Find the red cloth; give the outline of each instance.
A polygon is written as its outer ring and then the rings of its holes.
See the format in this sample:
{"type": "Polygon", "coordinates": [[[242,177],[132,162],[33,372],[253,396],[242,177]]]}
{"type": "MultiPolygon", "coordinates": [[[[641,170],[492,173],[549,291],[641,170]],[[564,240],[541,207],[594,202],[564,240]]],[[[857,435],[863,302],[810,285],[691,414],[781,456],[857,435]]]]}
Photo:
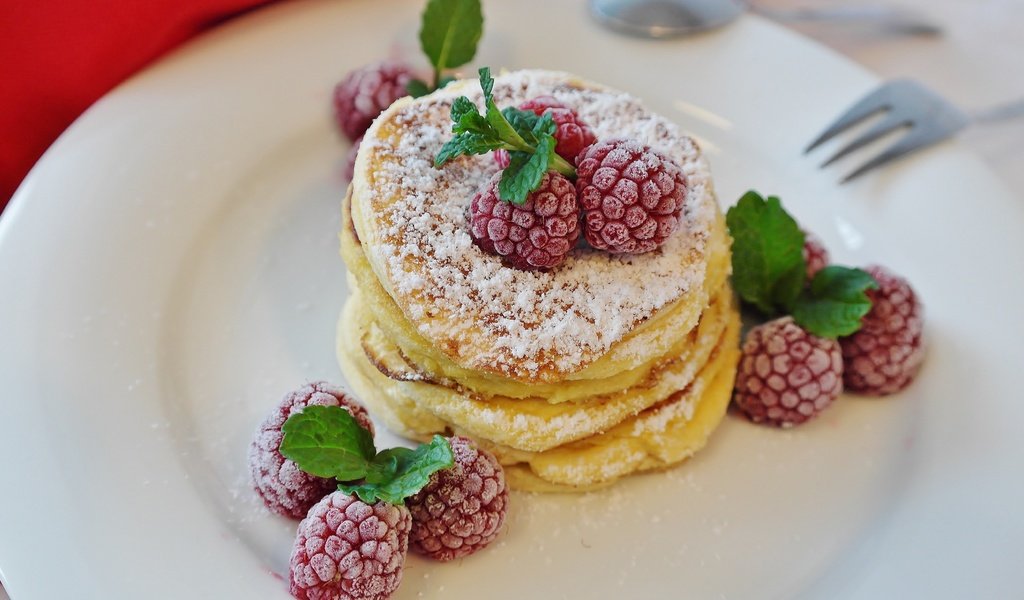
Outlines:
{"type": "Polygon", "coordinates": [[[0,0],[3,4],[0,14],[0,106],[0,211],[30,168],[64,129],[93,102],[130,75],[164,53],[197,33],[230,17],[270,0],[0,0]]]}

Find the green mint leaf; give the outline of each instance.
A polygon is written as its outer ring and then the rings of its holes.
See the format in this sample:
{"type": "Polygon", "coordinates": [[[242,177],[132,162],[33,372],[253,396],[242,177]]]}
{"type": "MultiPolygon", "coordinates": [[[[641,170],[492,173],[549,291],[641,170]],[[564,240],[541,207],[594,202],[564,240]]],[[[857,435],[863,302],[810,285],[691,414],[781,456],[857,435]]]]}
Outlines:
{"type": "Polygon", "coordinates": [[[427,83],[419,79],[411,79],[406,85],[406,91],[413,97],[420,97],[429,94],[431,90],[427,83]]]}
{"type": "Polygon", "coordinates": [[[362,500],[370,504],[380,500],[393,504],[401,504],[405,499],[421,490],[429,482],[431,474],[444,469],[451,468],[454,464],[454,459],[449,442],[445,438],[435,435],[430,443],[421,445],[414,450],[403,448],[394,448],[383,451],[374,458],[374,463],[390,464],[394,460],[395,470],[389,479],[371,482],[369,476],[363,484],[340,484],[339,489],[348,494],[355,494],[362,500]]]}
{"type": "Polygon", "coordinates": [[[551,157],[554,153],[555,141],[552,135],[544,135],[538,142],[536,150],[533,154],[518,151],[510,152],[510,164],[502,173],[498,188],[500,199],[519,205],[524,204],[527,196],[538,188],[544,175],[548,171],[551,157]]]}
{"type": "Polygon", "coordinates": [[[388,482],[395,477],[398,467],[398,459],[392,449],[380,451],[370,462],[365,480],[365,483],[371,485],[377,485],[388,482]]]}
{"type": "Polygon", "coordinates": [[[434,67],[435,73],[435,86],[440,87],[440,72],[446,69],[460,66],[472,60],[483,32],[483,18],[480,0],[429,0],[422,14],[419,37],[422,50],[434,67]]]}
{"type": "Polygon", "coordinates": [[[772,314],[780,308],[786,311],[792,308],[805,282],[806,268],[802,252],[805,237],[796,222],[782,207],[778,197],[763,198],[755,192],[751,191],[743,195],[735,206],[731,207],[727,214],[727,222],[732,238],[733,285],[740,297],[766,314],[772,314]]]}
{"type": "Polygon", "coordinates": [[[450,116],[453,122],[459,125],[463,118],[471,114],[479,115],[478,109],[474,103],[465,96],[460,96],[454,100],[450,110],[450,116]]]}
{"type": "Polygon", "coordinates": [[[441,167],[450,160],[462,155],[483,154],[504,146],[493,127],[484,116],[480,114],[475,104],[463,95],[454,100],[450,112],[451,117],[454,122],[452,130],[456,135],[444,144],[435,158],[435,167],[441,167]]]}
{"type": "Polygon", "coordinates": [[[370,460],[376,455],[372,437],[345,409],[337,406],[307,406],[302,412],[290,416],[281,428],[284,435],[280,447],[282,455],[295,462],[299,469],[314,476],[347,480],[359,479],[366,475],[370,460]]]}
{"type": "Polygon", "coordinates": [[[485,103],[493,101],[492,96],[494,81],[493,77],[491,76],[489,67],[481,67],[478,71],[480,85],[484,95],[485,103]]]}
{"type": "Polygon", "coordinates": [[[534,147],[537,142],[537,137],[533,131],[541,117],[537,116],[534,112],[521,110],[513,107],[507,107],[501,111],[503,116],[520,137],[529,144],[534,147]]]}
{"type": "Polygon", "coordinates": [[[439,79],[438,83],[437,88],[440,89],[445,87],[458,79],[456,77],[448,76],[444,76],[439,79]]]}
{"type": "Polygon", "coordinates": [[[554,137],[557,127],[550,113],[545,113],[537,119],[532,128],[531,132],[535,137],[539,138],[546,135],[554,137]]]}
{"type": "Polygon", "coordinates": [[[792,315],[796,322],[816,336],[828,338],[850,335],[860,329],[863,317],[868,313],[871,307],[871,301],[864,292],[869,289],[876,289],[878,285],[871,275],[862,270],[836,266],[827,266],[816,274],[807,290],[796,300],[792,315]]]}
{"type": "Polygon", "coordinates": [[[471,133],[464,133],[453,138],[444,144],[435,158],[435,167],[440,167],[452,159],[464,155],[479,155],[505,147],[502,143],[486,135],[471,133]]]}
{"type": "Polygon", "coordinates": [[[575,168],[554,152],[555,141],[553,137],[556,127],[550,113],[539,117],[531,112],[508,108],[500,111],[492,97],[494,81],[487,66],[479,70],[481,88],[484,92],[485,114],[481,115],[476,106],[466,97],[457,98],[452,104],[450,115],[454,123],[452,130],[455,136],[443,145],[435,158],[435,166],[440,167],[453,158],[469,154],[481,154],[500,149],[513,152],[511,167],[503,172],[499,192],[502,199],[522,204],[528,194],[537,188],[545,172],[553,169],[569,177],[575,177],[575,168]]]}

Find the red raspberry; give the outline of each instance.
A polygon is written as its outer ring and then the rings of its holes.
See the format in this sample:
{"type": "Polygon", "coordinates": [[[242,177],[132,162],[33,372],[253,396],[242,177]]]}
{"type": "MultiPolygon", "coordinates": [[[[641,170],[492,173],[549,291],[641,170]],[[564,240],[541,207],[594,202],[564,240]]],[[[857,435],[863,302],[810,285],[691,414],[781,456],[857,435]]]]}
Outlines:
{"type": "Polygon", "coordinates": [[[293,596],[301,600],[384,600],[396,590],[401,582],[403,565],[407,553],[411,518],[407,508],[379,501],[372,506],[336,490],[313,506],[299,525],[290,560],[290,590],[293,596]]]}
{"type": "Polygon", "coordinates": [[[807,281],[812,280],[818,271],[829,265],[830,259],[829,254],[822,241],[814,234],[804,230],[805,238],[805,243],[803,249],[803,255],[806,265],[807,281]]]}
{"type": "Polygon", "coordinates": [[[341,389],[321,381],[308,384],[297,390],[286,394],[274,411],[261,423],[250,446],[248,457],[250,469],[255,488],[271,511],[281,515],[298,519],[306,515],[309,508],[336,487],[335,480],[316,477],[301,471],[295,464],[280,453],[279,447],[283,436],[281,429],[287,418],[310,405],[341,406],[354,416],[358,423],[373,435],[374,427],[365,408],[360,404],[346,395],[341,389]]]}
{"type": "Polygon", "coordinates": [[[743,347],[743,354],[738,370],[734,395],[735,404],[755,422],[785,427],[801,424],[824,410],[842,392],[842,356],[838,342],[812,335],[797,325],[791,317],[783,317],[752,328],[747,335],[743,347]]]}
{"type": "Polygon", "coordinates": [[[497,187],[502,174],[496,174],[473,198],[470,205],[470,231],[472,239],[483,251],[503,257],[513,267],[524,270],[552,268],[561,263],[579,239],[579,205],[573,184],[561,174],[549,171],[544,176],[538,189],[527,196],[525,204],[517,205],[500,200],[497,187]]]}
{"type": "Polygon", "coordinates": [[[405,502],[412,515],[410,543],[413,550],[441,561],[447,561],[467,556],[483,548],[495,539],[505,519],[508,501],[508,492],[502,467],[491,453],[477,448],[469,439],[453,436],[450,441],[456,462],[452,468],[433,474],[427,486],[405,502]]]}
{"type": "Polygon", "coordinates": [[[862,328],[850,336],[840,339],[845,366],[844,383],[849,390],[871,395],[887,395],[900,390],[910,383],[920,368],[924,354],[922,339],[923,323],[923,309],[914,291],[906,280],[880,266],[870,266],[865,269],[879,284],[879,289],[866,291],[873,305],[862,321],[862,328]]]}
{"type": "Polygon", "coordinates": [[[407,95],[406,85],[415,76],[410,68],[400,62],[385,61],[364,66],[349,73],[334,89],[333,100],[336,120],[340,128],[349,139],[353,141],[362,136],[376,117],[396,100],[407,95]]]}
{"type": "Polygon", "coordinates": [[[578,157],[576,186],[584,213],[584,236],[592,247],[614,253],[641,253],[650,251],[665,242],[678,226],[687,191],[685,176],[678,164],[650,148],[632,140],[617,139],[599,142],[587,148],[578,157]]]}
{"type": "MultiPolygon", "coordinates": [[[[556,125],[556,130],[554,136],[556,140],[555,152],[571,163],[574,163],[578,155],[587,147],[596,142],[596,137],[592,130],[583,122],[579,118],[576,112],[549,96],[542,96],[523,102],[517,107],[521,110],[530,110],[538,116],[549,113],[556,125]]],[[[494,155],[499,165],[503,168],[508,167],[510,158],[508,152],[499,149],[494,155]]]]}

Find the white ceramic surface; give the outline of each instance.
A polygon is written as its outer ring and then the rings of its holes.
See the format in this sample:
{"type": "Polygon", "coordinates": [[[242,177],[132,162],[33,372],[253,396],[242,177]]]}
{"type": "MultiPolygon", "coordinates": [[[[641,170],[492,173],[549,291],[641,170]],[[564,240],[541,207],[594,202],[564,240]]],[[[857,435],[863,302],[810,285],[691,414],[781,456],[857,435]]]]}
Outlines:
{"type": "MultiPolygon", "coordinates": [[[[292,2],[261,10],[192,43],[105,97],[70,129],[31,173],[0,222],[0,453],[5,490],[0,496],[0,575],[15,600],[157,598],[287,598],[284,582],[294,523],[266,514],[248,487],[244,453],[252,430],[281,394],[308,379],[341,379],[334,361],[333,327],[346,291],[336,241],[344,145],[333,132],[328,108],[331,85],[351,67],[389,53],[414,55],[419,1],[292,2]]],[[[780,195],[807,226],[824,238],[839,263],[883,262],[910,277],[926,303],[931,347],[923,374],[907,393],[883,400],[845,397],[817,421],[787,433],[728,419],[699,457],[675,471],[632,478],[609,491],[581,496],[514,495],[508,529],[492,549],[447,566],[411,558],[397,598],[944,598],[1020,596],[1019,558],[1024,552],[1024,446],[1018,434],[1024,415],[1016,385],[1024,320],[1021,316],[1024,207],[970,155],[949,143],[843,188],[834,184],[843,169],[820,171],[799,150],[836,112],[875,83],[875,78],[824,50],[751,16],[719,32],[669,44],[612,37],[585,19],[579,2],[489,2],[479,65],[564,69],[633,92],[700,138],[713,165],[720,196],[726,204],[750,187],[780,195]]]]}

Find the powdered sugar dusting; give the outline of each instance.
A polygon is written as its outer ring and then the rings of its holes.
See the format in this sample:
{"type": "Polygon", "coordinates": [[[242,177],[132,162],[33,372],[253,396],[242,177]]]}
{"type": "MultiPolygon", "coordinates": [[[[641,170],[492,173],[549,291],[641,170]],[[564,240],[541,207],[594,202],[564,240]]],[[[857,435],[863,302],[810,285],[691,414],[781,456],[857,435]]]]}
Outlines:
{"type": "Polygon", "coordinates": [[[648,111],[639,100],[623,93],[581,83],[564,74],[544,71],[519,71],[498,77],[494,93],[499,106],[510,105],[547,94],[575,110],[600,138],[625,137],[639,140],[682,164],[689,187],[680,230],[655,252],[637,256],[620,256],[579,248],[559,268],[547,273],[517,271],[479,250],[470,238],[465,209],[474,194],[498,169],[490,156],[462,157],[437,170],[432,159],[451,134],[448,114],[452,99],[464,93],[480,105],[481,95],[477,84],[455,86],[401,107],[390,119],[402,132],[396,143],[374,135],[376,124],[364,143],[364,150],[372,153],[377,174],[360,194],[376,218],[364,226],[375,228],[366,247],[369,260],[421,333],[463,365],[527,378],[549,369],[561,374],[577,371],[609,350],[611,346],[660,309],[701,288],[706,272],[706,240],[717,209],[708,169],[695,144],[667,120],[648,111]]]}

